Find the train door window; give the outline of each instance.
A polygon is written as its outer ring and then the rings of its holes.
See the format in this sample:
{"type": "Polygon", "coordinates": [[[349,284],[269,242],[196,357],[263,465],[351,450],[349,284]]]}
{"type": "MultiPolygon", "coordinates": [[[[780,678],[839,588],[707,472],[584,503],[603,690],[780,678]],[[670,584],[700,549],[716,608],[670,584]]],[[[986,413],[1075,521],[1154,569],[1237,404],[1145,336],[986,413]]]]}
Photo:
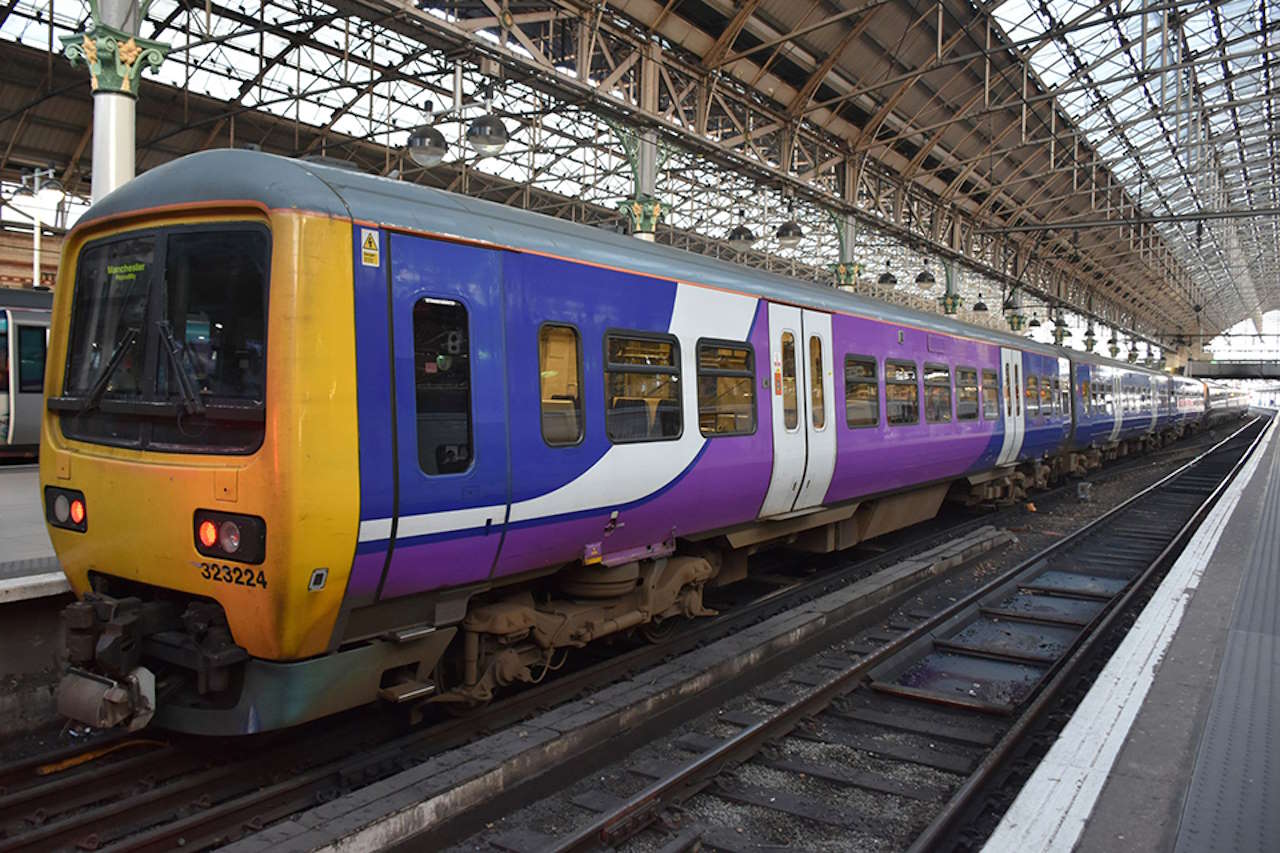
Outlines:
{"type": "Polygon", "coordinates": [[[1055,389],[1057,393],[1061,413],[1067,416],[1070,412],[1070,396],[1071,392],[1069,376],[1065,379],[1055,380],[1055,389]]]}
{"type": "Polygon", "coordinates": [[[1055,403],[1056,397],[1049,377],[1040,377],[1040,414],[1047,417],[1055,414],[1055,403]]]}
{"type": "Polygon", "coordinates": [[[874,358],[849,355],[845,359],[846,423],[850,428],[873,427],[879,425],[879,389],[877,375],[877,366],[874,358]]]}
{"type": "Polygon", "coordinates": [[[43,327],[18,325],[17,330],[18,356],[18,377],[20,393],[41,393],[43,389],[43,380],[46,355],[46,331],[43,327]]]}
{"type": "Polygon", "coordinates": [[[796,351],[794,334],[788,331],[784,331],[781,336],[782,352],[782,390],[784,421],[785,430],[792,431],[798,428],[798,393],[796,385],[796,351]]]}
{"type": "Polygon", "coordinates": [[[952,392],[949,368],[945,365],[925,363],[925,407],[926,421],[930,423],[949,423],[952,417],[951,404],[952,392]]]}
{"type": "Polygon", "coordinates": [[[824,371],[821,339],[817,336],[811,336],[809,340],[809,377],[811,401],[811,413],[812,423],[815,430],[821,430],[825,428],[824,371]]]}
{"type": "Polygon", "coordinates": [[[1010,366],[1006,363],[1004,366],[1004,395],[1006,407],[1006,417],[1012,417],[1014,413],[1014,405],[1013,400],[1016,395],[1011,389],[1011,375],[1010,366]]]}
{"type": "Polygon", "coordinates": [[[1027,377],[1025,388],[1025,411],[1027,417],[1033,417],[1039,415],[1039,386],[1038,377],[1033,375],[1027,377]]]}
{"type": "Polygon", "coordinates": [[[700,432],[705,436],[748,435],[756,431],[755,372],[753,351],[749,344],[702,340],[698,344],[698,415],[700,432]]]}
{"type": "Polygon", "coordinates": [[[682,434],[682,416],[680,388],[679,352],[675,338],[668,336],[635,336],[609,333],[606,337],[606,433],[614,443],[676,439],[682,434]]]}
{"type": "MultiPolygon", "coordinates": [[[[0,310],[0,394],[7,394],[9,390],[9,367],[7,317],[0,310]]],[[[3,413],[7,418],[7,403],[3,408],[3,413]]]]}
{"type": "Polygon", "coordinates": [[[1080,390],[1082,405],[1082,414],[1086,415],[1090,413],[1092,404],[1090,381],[1084,379],[1080,384],[1080,390]]]}
{"type": "Polygon", "coordinates": [[[1022,406],[1022,398],[1021,394],[1017,393],[1017,389],[1021,388],[1022,384],[1020,365],[1015,364],[1013,377],[1015,393],[1013,394],[1014,400],[1014,415],[1023,415],[1022,406]]]}
{"type": "Polygon", "coordinates": [[[983,418],[987,420],[996,420],[999,416],[998,383],[997,372],[983,369],[982,374],[982,404],[983,418]]]}
{"type": "Polygon", "coordinates": [[[580,334],[576,328],[568,325],[544,324],[539,331],[539,358],[541,413],[541,427],[544,440],[549,446],[571,446],[580,442],[584,435],[580,334]]]}
{"type": "Polygon", "coordinates": [[[906,425],[919,423],[919,392],[917,368],[915,362],[892,361],[885,361],[887,422],[891,425],[906,425]]]}
{"type": "Polygon", "coordinates": [[[419,464],[428,476],[465,472],[472,464],[472,428],[468,320],[467,309],[457,301],[422,297],[413,308],[414,374],[419,464]]]}

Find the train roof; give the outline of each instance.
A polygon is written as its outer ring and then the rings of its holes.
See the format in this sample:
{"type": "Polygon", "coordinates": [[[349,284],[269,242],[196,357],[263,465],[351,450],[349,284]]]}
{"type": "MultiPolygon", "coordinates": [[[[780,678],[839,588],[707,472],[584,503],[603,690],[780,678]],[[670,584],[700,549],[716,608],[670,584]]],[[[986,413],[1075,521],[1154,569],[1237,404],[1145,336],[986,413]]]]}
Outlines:
{"type": "Polygon", "coordinates": [[[52,310],[52,291],[45,287],[37,288],[20,288],[0,287],[0,309],[7,308],[30,310],[52,310]]]}
{"type": "Polygon", "coordinates": [[[294,209],[563,257],[648,275],[734,290],[769,299],[859,315],[887,322],[1001,344],[1032,352],[1160,375],[1158,371],[1085,352],[1060,348],[934,314],[904,308],[813,283],[804,282],[580,224],[450,192],[334,166],[241,149],[213,149],[179,158],[142,174],[93,205],[77,222],[77,230],[104,218],[159,207],[197,203],[252,201],[273,209],[294,209]]]}

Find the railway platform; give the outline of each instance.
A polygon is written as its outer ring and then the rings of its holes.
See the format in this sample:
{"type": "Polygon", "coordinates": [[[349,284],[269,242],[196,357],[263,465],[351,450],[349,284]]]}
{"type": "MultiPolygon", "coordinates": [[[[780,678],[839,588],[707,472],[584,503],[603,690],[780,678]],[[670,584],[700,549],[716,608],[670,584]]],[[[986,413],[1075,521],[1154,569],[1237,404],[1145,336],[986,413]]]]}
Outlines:
{"type": "Polygon", "coordinates": [[[53,550],[42,515],[38,481],[38,467],[33,464],[0,468],[0,604],[61,594],[69,590],[53,550]]]}
{"type": "Polygon", "coordinates": [[[1280,702],[1280,441],[1274,420],[1264,441],[1214,507],[988,841],[987,853],[1073,850],[1272,851],[1280,831],[1280,740],[1275,734],[1276,709],[1280,702]]]}

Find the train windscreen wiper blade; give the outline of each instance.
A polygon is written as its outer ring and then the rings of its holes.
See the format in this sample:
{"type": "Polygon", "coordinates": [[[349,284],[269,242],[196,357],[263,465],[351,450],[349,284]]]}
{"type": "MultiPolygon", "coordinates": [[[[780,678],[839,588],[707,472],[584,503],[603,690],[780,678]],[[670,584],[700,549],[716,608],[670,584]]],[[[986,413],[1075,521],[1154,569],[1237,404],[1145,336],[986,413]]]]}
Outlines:
{"type": "Polygon", "coordinates": [[[135,327],[130,327],[125,335],[117,345],[104,369],[92,387],[78,410],[77,415],[83,415],[99,404],[107,389],[110,380],[139,336],[139,330],[135,327]]]}
{"type": "Polygon", "coordinates": [[[184,347],[177,339],[167,321],[158,320],[156,324],[161,334],[163,348],[174,371],[178,386],[183,399],[185,409],[188,414],[199,415],[205,414],[206,408],[195,389],[183,358],[184,347]]]}

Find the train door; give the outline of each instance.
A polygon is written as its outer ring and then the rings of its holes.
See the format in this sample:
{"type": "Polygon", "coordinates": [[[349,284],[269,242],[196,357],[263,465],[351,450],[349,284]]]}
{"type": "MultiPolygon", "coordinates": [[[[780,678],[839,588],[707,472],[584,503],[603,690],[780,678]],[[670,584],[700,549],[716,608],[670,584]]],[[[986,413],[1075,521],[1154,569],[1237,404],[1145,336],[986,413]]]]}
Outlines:
{"type": "Polygon", "coordinates": [[[1111,379],[1112,387],[1112,394],[1114,402],[1114,419],[1109,439],[1112,443],[1117,440],[1121,431],[1125,414],[1125,402],[1122,375],[1119,371],[1115,371],[1111,379]]]}
{"type": "Polygon", "coordinates": [[[1148,398],[1150,402],[1150,423],[1148,429],[1149,432],[1154,433],[1157,428],[1160,411],[1163,404],[1163,398],[1165,396],[1160,378],[1148,376],[1147,381],[1149,388],[1148,398]]]}
{"type": "Polygon", "coordinates": [[[807,443],[807,452],[804,479],[792,509],[799,510],[821,505],[829,488],[834,471],[836,455],[835,399],[832,342],[832,322],[830,314],[806,309],[802,311],[802,329],[804,337],[801,371],[804,380],[807,414],[804,420],[807,443]]]}
{"type": "Polygon", "coordinates": [[[801,308],[769,303],[771,417],[773,440],[773,464],[770,485],[760,512],[761,518],[791,512],[805,477],[807,440],[805,396],[802,392],[802,375],[803,329],[801,308]]]}
{"type": "Polygon", "coordinates": [[[43,389],[48,331],[48,312],[10,310],[0,312],[0,381],[0,445],[33,446],[39,443],[41,414],[43,410],[43,389]]]}
{"type": "Polygon", "coordinates": [[[434,584],[462,584],[486,579],[497,555],[508,509],[507,399],[502,301],[502,253],[413,236],[389,235],[398,501],[392,559],[384,581],[383,598],[416,590],[429,569],[434,584]]]}
{"type": "Polygon", "coordinates": [[[1022,381],[1021,375],[1022,351],[1001,347],[1001,364],[1003,395],[1003,439],[996,465],[1001,466],[1014,464],[1019,456],[1025,432],[1025,416],[1023,408],[1022,381]]]}

